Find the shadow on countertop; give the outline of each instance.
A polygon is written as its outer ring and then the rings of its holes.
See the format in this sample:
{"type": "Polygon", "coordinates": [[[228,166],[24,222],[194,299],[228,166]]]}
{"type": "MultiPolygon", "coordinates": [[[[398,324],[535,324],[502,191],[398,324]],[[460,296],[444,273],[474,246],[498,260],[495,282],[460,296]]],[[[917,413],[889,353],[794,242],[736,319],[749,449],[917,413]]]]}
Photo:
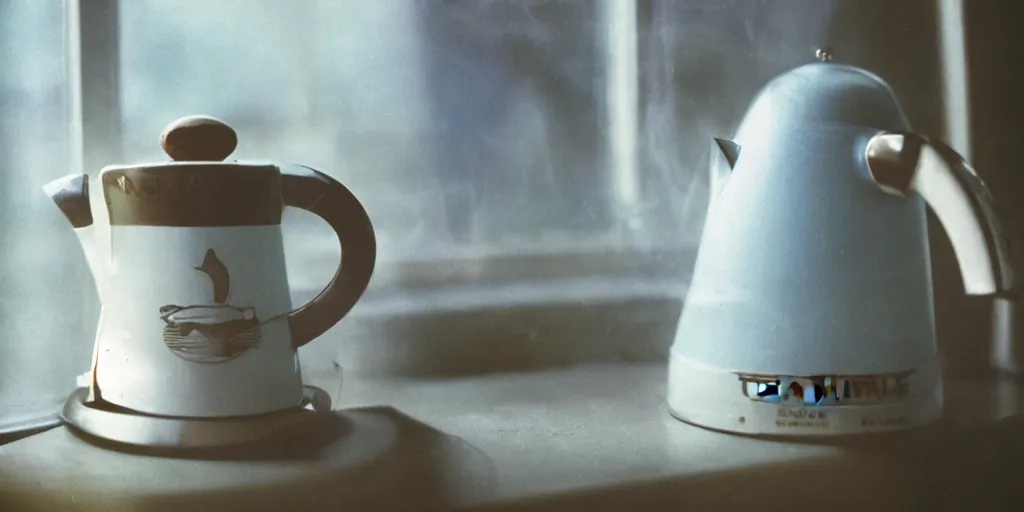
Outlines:
{"type": "Polygon", "coordinates": [[[26,440],[38,446],[26,446],[15,453],[0,451],[0,464],[9,465],[0,474],[0,509],[11,506],[21,511],[82,510],[180,511],[185,510],[238,511],[277,510],[449,510],[491,494],[496,479],[494,465],[483,452],[461,439],[444,433],[390,407],[366,407],[325,413],[261,443],[243,448],[183,453],[158,452],[125,448],[71,434],[69,429],[62,429],[26,440]],[[31,452],[62,451],[37,457],[31,452]],[[35,481],[35,486],[18,484],[35,481]]]}

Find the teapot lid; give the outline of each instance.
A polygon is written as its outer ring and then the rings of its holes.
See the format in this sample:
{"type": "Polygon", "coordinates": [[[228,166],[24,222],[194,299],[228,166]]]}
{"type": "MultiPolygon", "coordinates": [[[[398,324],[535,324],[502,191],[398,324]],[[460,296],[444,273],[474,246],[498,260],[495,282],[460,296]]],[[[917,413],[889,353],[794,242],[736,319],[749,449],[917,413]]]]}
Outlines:
{"type": "Polygon", "coordinates": [[[737,143],[750,136],[761,138],[766,132],[789,131],[812,126],[829,125],[858,126],[893,131],[910,130],[909,123],[892,89],[882,78],[861,68],[833,62],[830,51],[818,51],[819,62],[804,65],[777,76],[761,89],[744,116],[737,133],[737,143]]]}
{"type": "Polygon", "coordinates": [[[170,123],[160,135],[161,148],[171,158],[170,162],[112,165],[104,167],[103,172],[130,169],[150,169],[196,167],[235,167],[239,168],[258,167],[265,167],[270,164],[252,162],[248,164],[236,161],[225,162],[224,159],[231,155],[237,147],[238,139],[235,130],[222,120],[206,115],[193,115],[180,118],[170,123]]]}
{"type": "Polygon", "coordinates": [[[167,155],[175,161],[222,161],[230,155],[236,149],[238,142],[237,134],[231,127],[224,122],[211,116],[199,115],[181,117],[167,126],[160,136],[161,146],[167,155]]]}
{"type": "Polygon", "coordinates": [[[174,161],[151,164],[108,166],[100,173],[100,180],[108,211],[111,225],[190,226],[237,225],[267,225],[279,223],[282,209],[280,169],[271,163],[243,163],[223,160],[235,150],[238,140],[235,131],[224,122],[209,116],[187,116],[174,121],[161,134],[161,146],[174,161]]]}

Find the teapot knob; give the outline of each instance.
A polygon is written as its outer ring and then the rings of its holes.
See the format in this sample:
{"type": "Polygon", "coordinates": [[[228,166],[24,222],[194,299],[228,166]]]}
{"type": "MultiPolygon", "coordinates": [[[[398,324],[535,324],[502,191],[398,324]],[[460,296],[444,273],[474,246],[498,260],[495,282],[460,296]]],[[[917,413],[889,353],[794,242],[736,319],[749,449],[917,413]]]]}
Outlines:
{"type": "Polygon", "coordinates": [[[238,140],[235,131],[224,122],[209,116],[194,115],[181,118],[171,123],[161,135],[161,145],[165,152],[175,161],[222,161],[236,149],[238,140]]]}

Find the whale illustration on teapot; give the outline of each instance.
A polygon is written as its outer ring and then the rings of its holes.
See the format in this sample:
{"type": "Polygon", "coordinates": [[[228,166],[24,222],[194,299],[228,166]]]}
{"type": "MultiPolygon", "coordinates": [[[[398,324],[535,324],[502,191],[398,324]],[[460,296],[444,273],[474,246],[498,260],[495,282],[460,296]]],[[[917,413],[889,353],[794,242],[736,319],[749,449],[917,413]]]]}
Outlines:
{"type": "Polygon", "coordinates": [[[165,323],[163,335],[165,345],[176,355],[190,361],[201,363],[218,363],[236,358],[247,350],[258,346],[261,337],[260,322],[253,307],[238,307],[226,304],[230,291],[230,272],[212,249],[208,249],[202,265],[193,268],[208,275],[212,281],[214,304],[181,306],[171,304],[160,307],[160,317],[165,323]]]}

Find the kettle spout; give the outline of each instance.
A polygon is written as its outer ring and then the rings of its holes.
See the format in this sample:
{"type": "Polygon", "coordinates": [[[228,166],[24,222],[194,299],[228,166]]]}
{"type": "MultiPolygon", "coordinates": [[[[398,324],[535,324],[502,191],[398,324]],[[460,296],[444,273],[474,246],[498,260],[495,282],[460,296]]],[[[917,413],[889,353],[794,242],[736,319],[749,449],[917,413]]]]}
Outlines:
{"type": "Polygon", "coordinates": [[[101,278],[100,268],[101,260],[98,253],[89,192],[89,179],[87,174],[75,174],[62,177],[44,185],[43,190],[58,207],[70,223],[76,234],[86,256],[89,268],[92,273],[98,289],[101,278]]]}
{"type": "Polygon", "coordinates": [[[715,138],[712,144],[710,156],[711,160],[710,167],[710,201],[712,204],[721,192],[728,178],[735,166],[739,157],[741,146],[737,143],[730,140],[715,138]]]}
{"type": "Polygon", "coordinates": [[[882,191],[899,196],[908,196],[912,191],[921,196],[938,217],[952,244],[961,271],[965,293],[972,295],[994,295],[998,297],[1013,297],[1017,292],[1015,276],[1012,268],[1009,238],[1004,231],[989,190],[971,166],[954,150],[943,143],[914,134],[880,133],[869,140],[866,152],[867,165],[872,178],[882,191]]]}

